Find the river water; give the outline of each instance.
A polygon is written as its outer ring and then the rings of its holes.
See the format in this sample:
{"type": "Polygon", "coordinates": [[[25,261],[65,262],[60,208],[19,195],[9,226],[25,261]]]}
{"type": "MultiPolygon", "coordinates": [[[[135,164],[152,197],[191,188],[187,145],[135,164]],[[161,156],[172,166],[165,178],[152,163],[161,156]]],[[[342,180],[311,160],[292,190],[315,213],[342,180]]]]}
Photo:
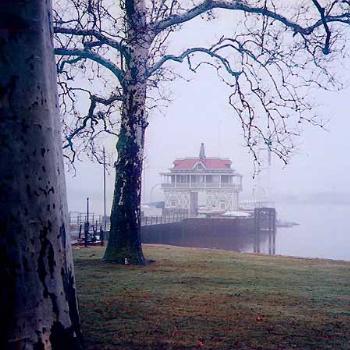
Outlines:
{"type": "Polygon", "coordinates": [[[299,224],[288,228],[278,227],[275,236],[267,232],[262,232],[257,236],[251,230],[229,227],[211,220],[202,222],[198,220],[185,224],[179,223],[170,225],[165,229],[160,226],[144,228],[143,243],[150,243],[167,244],[179,246],[221,249],[243,252],[257,252],[265,254],[274,254],[288,256],[345,260],[350,261],[350,231],[348,224],[350,217],[350,205],[318,204],[310,204],[294,202],[276,204],[277,216],[281,221],[294,222],[299,224]]]}
{"type": "Polygon", "coordinates": [[[303,257],[324,258],[350,261],[350,230],[349,226],[350,214],[350,205],[324,204],[310,204],[293,202],[295,203],[280,203],[276,205],[278,217],[283,220],[300,223],[299,225],[288,228],[278,228],[276,236],[276,254],[303,257]]]}

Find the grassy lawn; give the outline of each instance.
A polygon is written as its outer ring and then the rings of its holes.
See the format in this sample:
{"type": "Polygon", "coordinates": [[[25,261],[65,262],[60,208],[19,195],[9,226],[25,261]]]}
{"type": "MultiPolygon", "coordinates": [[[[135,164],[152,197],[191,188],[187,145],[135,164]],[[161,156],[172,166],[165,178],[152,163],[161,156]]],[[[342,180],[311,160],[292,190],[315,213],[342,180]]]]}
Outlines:
{"type": "Polygon", "coordinates": [[[103,250],[99,247],[74,250],[76,274],[82,324],[87,349],[157,349],[301,349],[350,349],[350,263],[337,261],[264,256],[211,250],[180,248],[165,246],[144,246],[146,257],[157,261],[145,267],[122,266],[106,264],[101,261],[103,250]]]}

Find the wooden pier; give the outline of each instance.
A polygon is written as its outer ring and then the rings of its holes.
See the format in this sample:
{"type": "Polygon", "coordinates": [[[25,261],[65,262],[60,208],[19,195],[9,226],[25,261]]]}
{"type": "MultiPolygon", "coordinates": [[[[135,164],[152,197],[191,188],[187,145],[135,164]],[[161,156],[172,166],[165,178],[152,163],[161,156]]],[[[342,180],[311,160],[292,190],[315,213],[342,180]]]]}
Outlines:
{"type": "Polygon", "coordinates": [[[254,253],[260,253],[260,241],[261,243],[260,235],[263,233],[268,235],[268,239],[269,255],[275,255],[276,228],[276,208],[270,208],[265,207],[261,208],[254,208],[254,231],[255,235],[254,246],[254,253]]]}
{"type": "MultiPolygon", "coordinates": [[[[153,243],[186,246],[188,245],[206,248],[213,248],[235,250],[240,250],[244,244],[248,244],[252,246],[255,253],[261,253],[261,244],[268,242],[268,254],[275,255],[276,231],[276,212],[275,208],[256,208],[250,217],[212,217],[208,218],[194,217],[188,217],[187,212],[177,213],[165,213],[168,215],[156,216],[142,216],[141,221],[141,234],[143,243],[153,243]]],[[[77,241],[84,245],[99,244],[98,242],[108,239],[109,227],[109,218],[106,226],[106,230],[103,229],[103,216],[93,215],[89,216],[96,220],[92,224],[78,220],[84,217],[78,214],[75,221],[71,220],[71,226],[73,229],[73,240],[77,241]]]]}

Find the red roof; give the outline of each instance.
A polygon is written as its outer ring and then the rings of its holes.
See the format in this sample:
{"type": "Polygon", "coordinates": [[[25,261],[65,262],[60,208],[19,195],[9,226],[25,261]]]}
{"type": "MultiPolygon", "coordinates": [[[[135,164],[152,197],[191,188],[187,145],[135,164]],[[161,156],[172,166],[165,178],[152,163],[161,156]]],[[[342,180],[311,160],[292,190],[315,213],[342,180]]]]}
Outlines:
{"type": "Polygon", "coordinates": [[[206,169],[217,170],[219,170],[230,169],[231,167],[232,162],[228,159],[214,158],[206,158],[202,159],[198,158],[187,158],[183,159],[178,159],[174,161],[174,165],[173,169],[176,170],[192,170],[197,163],[202,163],[206,169]]]}

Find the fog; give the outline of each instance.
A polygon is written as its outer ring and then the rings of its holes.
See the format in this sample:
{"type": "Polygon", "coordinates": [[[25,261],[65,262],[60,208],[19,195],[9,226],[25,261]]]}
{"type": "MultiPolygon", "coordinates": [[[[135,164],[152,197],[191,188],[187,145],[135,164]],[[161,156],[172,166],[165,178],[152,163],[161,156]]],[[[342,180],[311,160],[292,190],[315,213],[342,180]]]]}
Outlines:
{"type": "MultiPolygon", "coordinates": [[[[205,143],[207,156],[230,158],[234,169],[243,175],[243,191],[240,198],[250,199],[257,180],[253,178],[254,172],[253,158],[244,144],[240,123],[228,103],[229,89],[218,78],[215,70],[208,67],[202,69],[196,74],[189,72],[186,64],[173,64],[175,71],[190,81],[179,79],[165,86],[172,95],[172,101],[166,109],[150,111],[149,124],[146,134],[144,175],[142,198],[143,202],[164,200],[160,186],[161,178],[159,173],[169,170],[175,158],[197,156],[201,142],[205,143]]],[[[327,121],[325,130],[305,124],[302,135],[294,140],[297,147],[286,167],[277,157],[272,157],[271,186],[271,198],[275,200],[278,209],[278,202],[288,198],[304,200],[321,196],[323,204],[350,197],[349,181],[350,161],[348,154],[350,147],[349,129],[350,93],[349,83],[350,79],[350,59],[340,60],[333,63],[337,66],[336,71],[345,87],[342,91],[334,92],[320,90],[312,92],[315,105],[314,112],[327,121]]],[[[85,160],[76,164],[76,174],[70,171],[66,175],[69,209],[73,211],[84,211],[86,197],[90,198],[91,211],[99,214],[103,214],[103,166],[85,160]]],[[[169,48],[169,52],[179,52],[189,44],[198,45],[213,42],[213,39],[230,30],[233,18],[229,16],[210,24],[198,20],[186,25],[180,33],[176,34],[169,48]]],[[[114,176],[112,168],[107,178],[107,213],[111,210],[114,176]]],[[[105,144],[108,153],[116,157],[114,141],[105,144]]],[[[261,159],[267,156],[262,152],[261,159]]],[[[288,211],[283,213],[288,217],[288,211]]]]}
{"type": "MultiPolygon", "coordinates": [[[[146,136],[145,159],[145,176],[143,193],[144,201],[162,200],[162,193],[159,186],[154,188],[151,199],[151,189],[161,181],[159,173],[171,167],[173,160],[179,157],[198,156],[200,142],[205,142],[207,156],[229,157],[233,162],[233,167],[244,176],[244,196],[249,196],[252,190],[254,169],[252,157],[244,146],[244,142],[239,123],[234,117],[220,83],[212,73],[206,71],[206,74],[197,75],[192,82],[177,82],[173,90],[176,97],[165,115],[158,113],[152,114],[146,136]]],[[[348,153],[350,142],[348,134],[350,123],[348,114],[350,109],[350,89],[335,93],[321,92],[322,113],[329,118],[327,131],[311,126],[305,126],[302,136],[297,139],[298,147],[287,166],[273,156],[272,191],[276,194],[300,195],[321,192],[341,192],[349,193],[349,182],[350,160],[348,153]]],[[[90,195],[95,212],[102,212],[102,191],[103,171],[102,166],[85,160],[76,164],[76,176],[73,171],[67,172],[67,185],[70,210],[81,210],[85,207],[84,198],[90,195]]],[[[107,178],[108,206],[111,202],[114,176],[112,168],[107,178]]],[[[115,154],[115,145],[108,145],[107,151],[115,154]]]]}

